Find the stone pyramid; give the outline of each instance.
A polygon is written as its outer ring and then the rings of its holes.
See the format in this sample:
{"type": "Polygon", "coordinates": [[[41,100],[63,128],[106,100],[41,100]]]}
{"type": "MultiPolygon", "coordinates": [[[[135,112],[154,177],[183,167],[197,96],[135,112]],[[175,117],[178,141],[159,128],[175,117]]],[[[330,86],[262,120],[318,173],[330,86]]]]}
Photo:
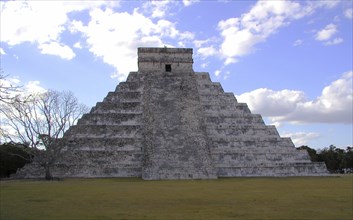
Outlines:
{"type": "MultiPolygon", "coordinates": [[[[307,152],[296,150],[290,138],[281,138],[274,126],[265,125],[261,115],[251,113],[246,104],[237,102],[234,94],[225,92],[219,83],[212,82],[207,72],[193,72],[192,49],[180,48],[138,48],[138,72],[131,72],[126,81],[119,84],[114,92],[109,92],[102,102],[99,102],[72,127],[63,136],[68,154],[53,168],[53,174],[58,177],[141,177],[145,179],[214,179],[220,177],[265,176],[306,176],[327,175],[325,163],[312,163],[307,152]]],[[[17,174],[26,177],[33,177],[44,174],[28,172],[31,165],[20,170],[17,174]]]]}

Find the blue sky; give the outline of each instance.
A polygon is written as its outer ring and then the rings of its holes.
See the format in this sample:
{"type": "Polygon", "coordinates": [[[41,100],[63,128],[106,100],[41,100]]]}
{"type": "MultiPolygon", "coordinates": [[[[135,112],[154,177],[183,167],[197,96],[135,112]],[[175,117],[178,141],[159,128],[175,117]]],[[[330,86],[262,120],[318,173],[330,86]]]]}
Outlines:
{"type": "Polygon", "coordinates": [[[213,81],[221,82],[225,91],[234,93],[239,102],[246,102],[253,112],[262,114],[267,124],[275,124],[282,136],[290,136],[297,146],[304,144],[317,149],[327,147],[331,144],[344,148],[352,143],[352,58],[352,1],[215,1],[1,1],[1,23],[0,36],[1,68],[5,75],[9,75],[7,83],[22,85],[31,92],[46,89],[73,91],[80,101],[91,107],[104,98],[109,91],[113,91],[118,83],[125,80],[129,72],[137,70],[137,47],[158,47],[165,46],[194,48],[194,70],[200,72],[209,72],[213,81]]]}

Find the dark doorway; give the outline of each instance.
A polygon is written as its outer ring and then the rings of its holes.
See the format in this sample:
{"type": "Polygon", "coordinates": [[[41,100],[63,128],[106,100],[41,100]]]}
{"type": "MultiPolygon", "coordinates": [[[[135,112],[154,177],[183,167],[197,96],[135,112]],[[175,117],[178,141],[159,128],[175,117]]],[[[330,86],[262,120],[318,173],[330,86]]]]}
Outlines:
{"type": "Polygon", "coordinates": [[[165,71],[167,72],[171,72],[171,64],[166,64],[165,67],[165,71]]]}

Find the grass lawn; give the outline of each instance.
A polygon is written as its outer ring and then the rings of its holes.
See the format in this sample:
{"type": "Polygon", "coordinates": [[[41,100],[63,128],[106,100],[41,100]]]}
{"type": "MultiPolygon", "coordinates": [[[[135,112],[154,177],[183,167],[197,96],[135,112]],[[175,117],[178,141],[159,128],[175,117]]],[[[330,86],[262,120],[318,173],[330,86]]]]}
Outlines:
{"type": "Polygon", "coordinates": [[[282,178],[236,178],[201,181],[145,181],[133,178],[121,179],[117,178],[107,179],[66,179],[62,181],[33,181],[27,180],[1,181],[0,202],[0,219],[36,219],[76,219],[193,219],[282,219],[333,219],[341,220],[353,218],[352,201],[353,175],[340,177],[304,177],[282,178]]]}

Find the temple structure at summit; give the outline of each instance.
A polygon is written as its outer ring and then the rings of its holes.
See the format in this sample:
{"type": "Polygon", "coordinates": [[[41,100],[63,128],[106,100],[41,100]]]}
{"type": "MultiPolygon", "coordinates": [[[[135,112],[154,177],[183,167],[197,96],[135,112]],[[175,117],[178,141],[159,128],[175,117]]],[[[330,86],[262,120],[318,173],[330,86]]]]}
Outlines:
{"type": "MultiPolygon", "coordinates": [[[[66,132],[63,138],[67,153],[53,168],[53,175],[57,177],[141,177],[146,180],[165,179],[215,179],[219,177],[272,176],[311,176],[324,175],[328,173],[324,163],[312,163],[306,151],[297,150],[290,139],[281,137],[274,126],[266,125],[260,114],[252,114],[246,103],[238,103],[233,93],[224,92],[220,83],[212,82],[208,72],[193,72],[193,50],[186,48],[138,48],[138,71],[130,73],[126,81],[119,84],[114,91],[108,93],[102,102],[99,102],[73,126],[66,132]]],[[[44,176],[44,171],[34,164],[29,164],[17,172],[17,177],[30,178],[44,176]]]]}

